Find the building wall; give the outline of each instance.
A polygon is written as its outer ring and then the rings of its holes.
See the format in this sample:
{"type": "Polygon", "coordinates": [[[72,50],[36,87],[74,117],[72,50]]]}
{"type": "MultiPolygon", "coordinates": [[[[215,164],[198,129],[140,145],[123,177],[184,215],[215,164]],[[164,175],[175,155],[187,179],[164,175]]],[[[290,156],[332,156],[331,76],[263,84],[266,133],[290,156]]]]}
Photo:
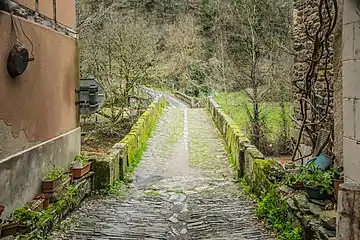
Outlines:
{"type": "Polygon", "coordinates": [[[360,184],[360,162],[359,158],[360,154],[360,85],[359,77],[360,71],[360,18],[356,12],[357,7],[356,0],[345,0],[344,3],[343,26],[343,53],[342,58],[343,72],[343,108],[344,130],[343,136],[344,166],[346,181],[360,184]]]}
{"type": "Polygon", "coordinates": [[[78,53],[75,26],[75,0],[18,0],[13,10],[14,14],[13,21],[10,14],[5,11],[0,11],[0,84],[0,190],[0,204],[5,205],[7,214],[33,197],[40,189],[41,178],[51,167],[58,166],[68,167],[70,162],[80,152],[80,137],[78,108],[75,104],[76,99],[75,90],[78,85],[78,53]],[[28,67],[24,73],[14,79],[9,76],[6,69],[8,55],[14,43],[15,32],[17,37],[31,53],[32,48],[35,60],[29,63],[28,67]],[[12,22],[16,25],[14,29],[12,22]]]}
{"type": "MultiPolygon", "coordinates": [[[[322,113],[319,116],[325,115],[325,107],[328,103],[330,107],[326,122],[331,123],[319,128],[317,126],[315,132],[320,133],[325,137],[330,132],[333,136],[333,144],[328,145],[326,149],[331,149],[335,155],[337,165],[342,165],[342,137],[342,113],[341,109],[342,99],[341,68],[341,24],[333,32],[328,42],[329,43],[330,57],[326,66],[325,63],[325,57],[323,57],[315,69],[315,73],[317,77],[317,81],[314,86],[317,95],[315,99],[319,107],[315,110],[322,113]],[[327,77],[330,83],[330,101],[327,100],[326,83],[324,76],[325,69],[327,69],[327,77]]],[[[294,49],[296,53],[294,61],[294,76],[293,83],[301,86],[305,83],[306,75],[310,66],[309,61],[313,53],[314,45],[312,40],[309,35],[314,35],[320,25],[318,9],[319,1],[307,0],[294,0],[294,31],[294,49]]],[[[303,156],[311,153],[311,149],[312,143],[304,130],[300,148],[303,156]]],[[[301,95],[294,85],[296,103],[295,108],[295,118],[298,123],[302,123],[303,119],[300,113],[300,107],[299,100],[301,95]]],[[[341,16],[340,14],[337,21],[341,23],[341,16]]],[[[339,12],[341,11],[341,1],[338,1],[340,7],[339,12]]],[[[309,110],[308,119],[312,118],[309,110]]],[[[297,129],[296,134],[300,126],[296,123],[297,129]]],[[[325,18],[325,13],[322,18],[325,18]]]]}

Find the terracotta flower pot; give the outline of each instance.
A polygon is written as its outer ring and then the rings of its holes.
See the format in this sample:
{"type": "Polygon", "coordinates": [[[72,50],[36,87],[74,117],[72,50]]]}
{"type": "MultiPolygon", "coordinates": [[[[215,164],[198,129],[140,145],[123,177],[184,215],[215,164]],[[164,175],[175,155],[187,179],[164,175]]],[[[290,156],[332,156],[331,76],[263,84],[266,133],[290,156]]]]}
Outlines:
{"type": "Polygon", "coordinates": [[[90,171],[91,167],[91,162],[87,163],[84,167],[80,169],[76,169],[72,168],[71,172],[73,176],[74,179],[78,179],[81,178],[90,171]]]}
{"type": "Polygon", "coordinates": [[[17,230],[19,233],[24,234],[29,233],[31,230],[33,226],[31,223],[27,223],[23,222],[25,223],[19,223],[17,230]]]}
{"type": "Polygon", "coordinates": [[[58,179],[52,180],[42,180],[42,188],[44,193],[53,193],[55,189],[61,181],[62,176],[61,175],[58,179]]]}
{"type": "Polygon", "coordinates": [[[296,183],[292,183],[291,186],[292,187],[295,189],[303,189],[304,188],[304,184],[300,182],[294,182],[296,183]]]}
{"type": "Polygon", "coordinates": [[[19,224],[20,223],[16,221],[14,222],[7,223],[2,226],[2,230],[1,237],[4,237],[12,235],[16,235],[19,224]]]}
{"type": "Polygon", "coordinates": [[[334,196],[336,201],[338,198],[339,185],[345,182],[343,181],[345,180],[335,179],[334,180],[334,196]]]}

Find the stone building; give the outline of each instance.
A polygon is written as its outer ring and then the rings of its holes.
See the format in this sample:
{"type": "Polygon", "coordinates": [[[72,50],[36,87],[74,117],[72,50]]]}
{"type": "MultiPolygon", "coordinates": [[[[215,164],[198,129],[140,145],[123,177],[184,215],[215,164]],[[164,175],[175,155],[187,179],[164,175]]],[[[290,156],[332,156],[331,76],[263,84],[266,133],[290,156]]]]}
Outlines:
{"type": "MultiPolygon", "coordinates": [[[[329,46],[331,50],[331,58],[328,65],[331,88],[331,113],[328,120],[333,127],[325,130],[329,131],[333,130],[333,152],[335,156],[337,166],[344,166],[344,171],[345,183],[341,185],[337,207],[338,214],[337,225],[337,239],[345,240],[360,239],[360,212],[359,208],[360,202],[360,130],[360,83],[358,74],[360,70],[360,1],[356,0],[337,0],[338,10],[337,22],[329,40],[329,46]]],[[[303,57],[311,53],[312,47],[306,31],[311,32],[315,28],[319,26],[319,12],[315,12],[318,8],[319,2],[330,1],[330,0],[319,1],[303,0],[295,0],[294,11],[294,19],[295,23],[294,36],[295,40],[294,45],[295,49],[299,55],[296,59],[295,64],[295,72],[296,80],[304,81],[308,69],[307,64],[303,57]]],[[[324,61],[321,61],[317,68],[317,74],[321,77],[320,72],[324,70],[324,61]]],[[[302,143],[302,150],[309,150],[309,145],[304,136],[302,143]]],[[[315,88],[320,97],[324,91],[321,85],[315,88]]],[[[326,100],[321,103],[326,105],[326,100]]],[[[330,8],[334,11],[334,7],[330,8]]]]}
{"type": "Polygon", "coordinates": [[[55,166],[68,167],[71,161],[80,151],[80,134],[78,109],[75,104],[76,99],[75,90],[78,85],[78,61],[77,36],[75,30],[76,25],[75,0],[19,0],[15,1],[0,0],[0,25],[0,150],[0,204],[5,205],[5,217],[13,210],[33,198],[40,188],[42,178],[49,169],[55,166]],[[34,58],[28,65],[24,73],[14,78],[10,77],[8,69],[8,56],[16,44],[23,45],[34,58]]]}
{"type": "Polygon", "coordinates": [[[294,12],[293,16],[294,24],[293,35],[294,33],[294,49],[296,53],[294,60],[294,73],[293,86],[296,104],[295,111],[296,126],[297,132],[301,131],[302,135],[301,143],[297,152],[299,159],[307,160],[322,151],[326,151],[329,155],[335,155],[337,163],[341,165],[342,158],[341,147],[341,139],[337,137],[338,131],[342,128],[336,123],[339,121],[338,116],[342,112],[336,112],[336,105],[341,96],[336,94],[342,92],[338,85],[341,80],[338,75],[340,68],[336,65],[337,57],[336,52],[334,48],[337,44],[337,30],[331,30],[339,20],[340,16],[335,17],[334,10],[328,15],[324,1],[329,3],[328,7],[332,7],[332,1],[324,0],[319,9],[319,1],[307,0],[294,0],[294,12]],[[334,135],[334,127],[336,124],[338,127],[334,135]],[[320,44],[322,40],[326,44],[320,44]],[[321,8],[321,14],[318,12],[321,8]]]}

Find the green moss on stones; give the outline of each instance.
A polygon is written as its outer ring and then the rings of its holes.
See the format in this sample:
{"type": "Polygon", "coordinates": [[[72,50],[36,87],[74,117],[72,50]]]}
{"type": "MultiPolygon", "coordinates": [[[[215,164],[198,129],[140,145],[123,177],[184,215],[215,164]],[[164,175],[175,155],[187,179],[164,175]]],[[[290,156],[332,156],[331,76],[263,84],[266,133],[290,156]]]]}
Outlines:
{"type": "Polygon", "coordinates": [[[102,189],[112,184],[116,181],[115,168],[119,168],[119,165],[115,165],[113,162],[114,159],[110,157],[99,157],[93,160],[93,168],[95,172],[94,187],[96,189],[102,189]]]}
{"type": "Polygon", "coordinates": [[[268,220],[272,228],[277,234],[278,239],[285,240],[291,239],[294,240],[302,239],[302,229],[299,224],[288,218],[291,213],[291,209],[287,206],[285,198],[282,198],[282,195],[277,193],[277,184],[280,183],[284,173],[282,169],[276,161],[264,159],[263,155],[256,147],[251,145],[250,142],[242,132],[239,127],[219,106],[213,99],[209,98],[206,104],[216,125],[226,141],[226,149],[228,153],[230,161],[235,170],[239,169],[239,163],[238,158],[241,150],[245,151],[245,176],[240,183],[243,191],[256,198],[257,202],[257,212],[258,216],[268,220]]]}
{"type": "Polygon", "coordinates": [[[129,165],[136,166],[146,148],[147,140],[148,140],[155,125],[158,119],[167,103],[164,97],[161,97],[156,103],[152,103],[149,107],[141,116],[131,129],[130,133],[120,142],[126,144],[127,148],[129,165]]]}
{"type": "Polygon", "coordinates": [[[40,239],[48,233],[68,212],[78,206],[82,200],[86,195],[90,193],[91,187],[91,179],[87,179],[76,185],[69,186],[63,198],[56,202],[51,204],[49,208],[39,213],[32,223],[35,229],[30,233],[24,236],[18,236],[17,239],[23,239],[21,240],[32,239],[40,239]]]}

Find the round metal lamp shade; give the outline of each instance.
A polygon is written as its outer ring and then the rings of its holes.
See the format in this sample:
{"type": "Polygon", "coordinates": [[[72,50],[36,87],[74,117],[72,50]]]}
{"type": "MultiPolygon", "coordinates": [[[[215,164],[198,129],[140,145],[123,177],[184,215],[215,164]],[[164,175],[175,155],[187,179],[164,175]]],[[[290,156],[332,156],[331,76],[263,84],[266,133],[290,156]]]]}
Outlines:
{"type": "Polygon", "coordinates": [[[26,69],[28,65],[29,59],[29,53],[27,49],[26,48],[18,47],[13,47],[8,57],[7,62],[7,70],[9,74],[12,78],[14,78],[22,74],[26,69]]]}

